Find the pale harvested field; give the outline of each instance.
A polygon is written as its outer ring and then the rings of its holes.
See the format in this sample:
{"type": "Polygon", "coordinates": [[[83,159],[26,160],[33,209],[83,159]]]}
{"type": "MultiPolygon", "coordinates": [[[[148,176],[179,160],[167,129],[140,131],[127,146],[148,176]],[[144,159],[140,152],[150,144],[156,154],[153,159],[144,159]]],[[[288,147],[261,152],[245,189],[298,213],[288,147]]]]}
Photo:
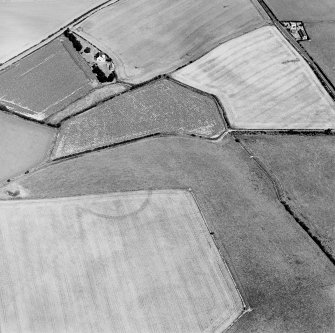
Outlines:
{"type": "Polygon", "coordinates": [[[74,101],[83,96],[93,89],[92,84],[95,77],[86,63],[74,60],[74,58],[67,50],[64,46],[71,47],[63,38],[58,38],[10,67],[6,70],[0,73],[0,103],[6,105],[8,109],[34,119],[42,120],[54,113],[61,110],[74,101]]]}
{"type": "Polygon", "coordinates": [[[60,132],[53,153],[53,158],[58,158],[102,147],[152,134],[165,133],[193,134],[211,138],[220,135],[225,129],[218,105],[213,97],[190,90],[170,80],[161,79],[116,97],[104,103],[62,123],[60,132]]]}
{"type": "Polygon", "coordinates": [[[222,332],[243,312],[243,304],[231,276],[214,243],[192,196],[187,190],[145,191],[94,196],[32,201],[0,202],[0,243],[1,301],[0,306],[1,332],[141,332],[145,333],[168,332],[222,332]]]}
{"type": "Polygon", "coordinates": [[[250,0],[172,0],[122,0],[91,16],[78,26],[77,32],[85,38],[111,56],[116,66],[116,72],[121,80],[131,83],[143,82],[160,74],[169,72],[201,56],[223,42],[235,36],[252,30],[263,25],[266,19],[259,6],[255,7],[250,0]]]}
{"type": "Polygon", "coordinates": [[[312,21],[316,21],[335,20],[335,2],[332,0],[319,0],[315,1],[307,0],[263,0],[270,8],[272,10],[279,20],[293,20],[312,21]]]}
{"type": "Polygon", "coordinates": [[[216,95],[222,103],[232,127],[247,129],[312,129],[335,128],[335,104],[302,57],[295,51],[275,27],[266,26],[225,43],[190,65],[183,68],[172,75],[176,79],[189,85],[216,95]]]}
{"type": "Polygon", "coordinates": [[[104,2],[103,0],[50,0],[46,1],[42,0],[21,0],[8,1],[0,0],[0,39],[1,43],[0,54],[0,63],[4,62],[38,43],[49,35],[55,32],[74,19],[94,7],[104,2]]]}
{"type": "Polygon", "coordinates": [[[335,268],[288,213],[284,209],[277,199],[271,183],[255,162],[228,134],[219,142],[210,142],[194,138],[152,138],[114,148],[86,154],[79,157],[62,161],[25,176],[7,187],[0,190],[1,198],[12,198],[6,190],[18,191],[17,198],[44,198],[106,193],[147,189],[188,188],[192,189],[205,220],[238,285],[238,289],[252,310],[241,317],[228,332],[290,333],[295,332],[332,332],[335,322],[333,307],[334,303],[333,292],[335,268]]]}
{"type": "MultiPolygon", "coordinates": [[[[324,73],[330,80],[335,87],[335,32],[335,14],[334,17],[334,21],[330,22],[306,23],[305,27],[311,39],[308,43],[302,43],[302,45],[309,54],[313,59],[320,67],[324,73]]],[[[335,8],[335,1],[334,6],[335,8]]]]}
{"type": "Polygon", "coordinates": [[[53,129],[27,121],[11,115],[0,112],[0,180],[3,180],[24,172],[37,165],[46,159],[48,153],[51,149],[56,133],[53,129]]]}
{"type": "Polygon", "coordinates": [[[66,118],[73,116],[95,106],[100,103],[105,101],[109,99],[130,89],[129,85],[121,83],[115,83],[113,84],[109,84],[96,89],[89,93],[84,97],[74,102],[67,107],[63,109],[63,110],[52,115],[46,119],[47,123],[57,125],[66,118]]]}
{"type": "Polygon", "coordinates": [[[335,257],[335,225],[334,221],[335,211],[335,174],[334,167],[335,145],[335,137],[331,136],[308,136],[286,135],[282,136],[274,135],[240,135],[238,136],[252,153],[259,158],[266,167],[270,173],[276,177],[285,191],[291,205],[299,217],[320,240],[325,248],[335,257]]]}

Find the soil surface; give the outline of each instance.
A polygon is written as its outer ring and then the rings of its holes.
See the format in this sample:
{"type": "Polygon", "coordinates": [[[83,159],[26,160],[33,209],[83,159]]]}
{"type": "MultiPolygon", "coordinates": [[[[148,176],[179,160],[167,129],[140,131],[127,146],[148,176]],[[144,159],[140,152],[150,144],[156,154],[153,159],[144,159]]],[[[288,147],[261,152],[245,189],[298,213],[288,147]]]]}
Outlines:
{"type": "Polygon", "coordinates": [[[169,189],[191,188],[216,243],[232,271],[233,276],[244,298],[252,309],[233,325],[231,332],[332,332],[334,325],[333,307],[334,301],[334,280],[335,268],[324,254],[279,202],[271,182],[255,162],[229,135],[220,142],[209,142],[203,139],[191,138],[164,138],[146,139],[133,143],[58,162],[22,178],[2,190],[2,198],[12,199],[7,191],[19,191],[18,198],[46,198],[105,193],[145,189],[169,189]]]}

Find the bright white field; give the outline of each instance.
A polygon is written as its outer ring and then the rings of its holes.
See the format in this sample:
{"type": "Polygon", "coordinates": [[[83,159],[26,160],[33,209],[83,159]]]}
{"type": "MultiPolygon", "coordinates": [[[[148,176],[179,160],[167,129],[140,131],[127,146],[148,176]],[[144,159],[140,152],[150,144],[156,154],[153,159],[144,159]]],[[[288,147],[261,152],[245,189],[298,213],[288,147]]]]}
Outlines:
{"type": "Polygon", "coordinates": [[[243,312],[243,304],[226,266],[222,260],[191,194],[181,190],[166,191],[145,191],[121,193],[99,196],[91,196],[29,201],[9,201],[0,203],[0,291],[1,295],[0,310],[1,332],[141,332],[145,333],[170,332],[222,332],[243,312]]]}
{"type": "Polygon", "coordinates": [[[0,111],[0,181],[17,175],[26,171],[44,161],[52,146],[52,142],[57,132],[51,128],[33,123],[12,115],[8,115],[0,111]]]}
{"type": "Polygon", "coordinates": [[[318,129],[335,128],[335,104],[307,64],[275,27],[267,26],[256,30],[221,45],[198,60],[173,74],[173,78],[189,85],[216,95],[222,103],[232,127],[247,129],[318,129]]]}
{"type": "Polygon", "coordinates": [[[105,52],[110,55],[114,62],[119,79],[129,83],[139,83],[150,79],[158,75],[172,71],[203,55],[224,41],[237,35],[254,29],[265,24],[265,14],[249,0],[121,0],[98,12],[79,24],[77,32],[105,52]]]}
{"type": "Polygon", "coordinates": [[[104,0],[7,0],[9,1],[0,0],[0,63],[4,62],[43,40],[45,38],[87,11],[106,1],[104,0]]]}

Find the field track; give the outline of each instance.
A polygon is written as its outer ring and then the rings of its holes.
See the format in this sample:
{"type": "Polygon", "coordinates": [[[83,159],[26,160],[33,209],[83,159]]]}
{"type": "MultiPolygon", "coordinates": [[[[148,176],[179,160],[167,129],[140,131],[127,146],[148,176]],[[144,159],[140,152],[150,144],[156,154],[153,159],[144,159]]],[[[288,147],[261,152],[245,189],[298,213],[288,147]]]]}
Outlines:
{"type": "Polygon", "coordinates": [[[115,63],[118,76],[123,82],[138,83],[146,81],[160,74],[169,72],[201,56],[223,42],[235,36],[252,30],[263,25],[268,18],[259,6],[255,6],[250,0],[140,0],[136,1],[128,0],[122,0],[94,14],[77,26],[77,33],[110,55],[115,63]]]}
{"type": "Polygon", "coordinates": [[[256,30],[223,44],[193,63],[172,74],[173,78],[189,85],[216,95],[223,105],[232,128],[253,129],[323,129],[335,127],[335,104],[302,57],[291,46],[275,27],[267,26],[256,30]]]}
{"type": "Polygon", "coordinates": [[[0,250],[1,294],[0,315],[2,332],[141,332],[146,333],[167,332],[205,332],[212,333],[224,331],[243,312],[243,304],[231,276],[218,251],[191,194],[187,191],[146,191],[98,196],[0,203],[0,250]],[[11,308],[3,304],[12,304],[11,308]]]}

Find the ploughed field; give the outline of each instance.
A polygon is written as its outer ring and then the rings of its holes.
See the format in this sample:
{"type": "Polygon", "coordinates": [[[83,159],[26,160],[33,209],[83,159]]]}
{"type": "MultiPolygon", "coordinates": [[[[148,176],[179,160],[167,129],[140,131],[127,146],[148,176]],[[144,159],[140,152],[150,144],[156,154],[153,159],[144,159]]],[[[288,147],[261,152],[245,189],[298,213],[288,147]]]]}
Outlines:
{"type": "Polygon", "coordinates": [[[1,260],[1,332],[8,332],[89,332],[195,332],[222,332],[243,312],[243,304],[227,266],[223,262],[192,195],[187,191],[167,190],[118,193],[100,196],[86,196],[45,200],[0,202],[1,260]]]}
{"type": "MultiPolygon", "coordinates": [[[[231,328],[232,332],[331,332],[334,323],[333,302],[334,267],[280,203],[268,178],[244,150],[229,135],[220,142],[212,143],[202,139],[190,138],[152,138],[58,162],[25,176],[2,189],[2,199],[12,199],[14,192],[17,198],[52,198],[148,189],[170,189],[191,188],[204,218],[224,259],[230,269],[243,298],[252,311],[244,314],[231,328]]],[[[74,239],[75,243],[91,244],[90,240],[92,236],[97,246],[96,252],[88,246],[77,251],[72,247],[73,253],[85,251],[93,258],[99,258],[105,250],[99,250],[99,245],[104,246],[108,233],[98,229],[105,209],[98,203],[93,206],[82,204],[83,210],[72,219],[68,212],[63,214],[63,220],[57,218],[55,225],[56,241],[48,241],[46,246],[56,249],[58,241],[62,244],[73,232],[79,237],[74,239]],[[86,208],[97,213],[95,218],[88,216],[86,208]],[[87,225],[92,225],[92,232],[87,232],[87,225]],[[84,224],[77,224],[79,217],[84,224]]],[[[160,216],[152,220],[152,235],[146,232],[146,226],[141,224],[140,232],[133,233],[139,237],[142,233],[153,239],[167,240],[159,237],[158,228],[163,227],[168,231],[174,228],[184,230],[185,226],[179,225],[178,220],[166,225],[161,222],[175,204],[170,199],[160,216]]],[[[91,277],[92,287],[97,301],[111,292],[99,287],[97,276],[106,277],[103,266],[106,262],[102,260],[89,271],[87,278],[77,279],[76,284],[91,277]]],[[[123,219],[119,230],[127,230],[132,226],[123,219]]],[[[109,247],[122,245],[121,236],[117,242],[109,242],[109,247]]],[[[42,240],[50,235],[36,228],[42,240]]],[[[130,253],[136,252],[137,242],[131,242],[130,253]]],[[[68,261],[69,256],[58,256],[58,262],[68,261]]],[[[132,265],[124,265],[124,272],[131,272],[132,265]]],[[[127,213],[127,208],[123,203],[118,209],[127,213]]],[[[181,235],[174,235],[169,241],[175,239],[179,242],[181,235]]],[[[47,257],[47,251],[39,251],[43,259],[47,257]]],[[[88,312],[84,322],[90,320],[92,312],[88,312]]],[[[32,216],[28,217],[38,226],[38,220],[32,216]]],[[[74,260],[72,270],[80,264],[74,260]]],[[[52,228],[49,221],[43,228],[52,228]]],[[[140,248],[146,246],[144,241],[139,243],[140,248]]],[[[201,267],[192,271],[196,276],[201,267]]],[[[71,199],[67,197],[66,201],[72,207],[71,199]]],[[[103,313],[96,324],[102,323],[103,313]]],[[[30,229],[26,226],[28,235],[32,235],[30,229]]],[[[85,296],[87,292],[84,287],[81,291],[85,296]]],[[[215,301],[220,295],[213,295],[215,301]]],[[[88,296],[87,303],[94,296],[88,296]]],[[[152,296],[157,291],[153,287],[152,296]]],[[[15,227],[12,233],[19,232],[15,227]]],[[[50,213],[43,211],[44,216],[50,213]]],[[[174,324],[167,321],[166,325],[174,324]]]]}
{"type": "Polygon", "coordinates": [[[285,199],[294,210],[295,214],[304,222],[311,231],[321,242],[328,252],[335,256],[335,230],[334,223],[335,209],[334,205],[335,197],[335,174],[334,167],[335,145],[335,136],[329,136],[267,135],[239,135],[238,137],[251,153],[259,159],[265,166],[271,175],[277,179],[284,191],[284,195],[285,199]]]}
{"type": "Polygon", "coordinates": [[[171,80],[161,79],[125,93],[62,123],[60,131],[53,154],[53,158],[58,158],[122,142],[152,134],[165,133],[194,134],[210,138],[219,135],[226,129],[218,105],[213,97],[204,93],[193,91],[171,80]]]}
{"type": "Polygon", "coordinates": [[[230,124],[233,128],[252,129],[323,129],[335,127],[335,104],[305,61],[299,54],[287,41],[274,26],[263,27],[224,43],[193,63],[172,74],[173,78],[186,84],[215,95],[220,99],[230,124]]]}
{"type": "Polygon", "coordinates": [[[47,159],[52,147],[52,143],[57,133],[51,128],[23,120],[16,116],[4,113],[1,110],[0,115],[0,182],[24,172],[36,166],[47,159]]]}
{"type": "Polygon", "coordinates": [[[135,1],[124,0],[115,3],[91,16],[77,26],[77,33],[106,53],[113,59],[119,79],[131,83],[139,83],[150,79],[160,74],[172,71],[185,64],[196,59],[226,40],[264,25],[266,20],[265,15],[256,1],[242,0],[142,0],[135,1]]]}
{"type": "Polygon", "coordinates": [[[84,96],[93,89],[92,84],[95,78],[88,65],[77,56],[69,41],[63,38],[58,38],[36,51],[0,73],[0,103],[6,106],[8,110],[19,113],[31,118],[41,120],[54,113],[61,110],[69,104],[79,98],[84,96]]]}
{"type": "Polygon", "coordinates": [[[37,44],[47,37],[89,10],[106,1],[104,0],[50,0],[46,1],[42,0],[0,0],[0,39],[1,43],[0,54],[0,63],[4,62],[33,46],[37,44]]]}

